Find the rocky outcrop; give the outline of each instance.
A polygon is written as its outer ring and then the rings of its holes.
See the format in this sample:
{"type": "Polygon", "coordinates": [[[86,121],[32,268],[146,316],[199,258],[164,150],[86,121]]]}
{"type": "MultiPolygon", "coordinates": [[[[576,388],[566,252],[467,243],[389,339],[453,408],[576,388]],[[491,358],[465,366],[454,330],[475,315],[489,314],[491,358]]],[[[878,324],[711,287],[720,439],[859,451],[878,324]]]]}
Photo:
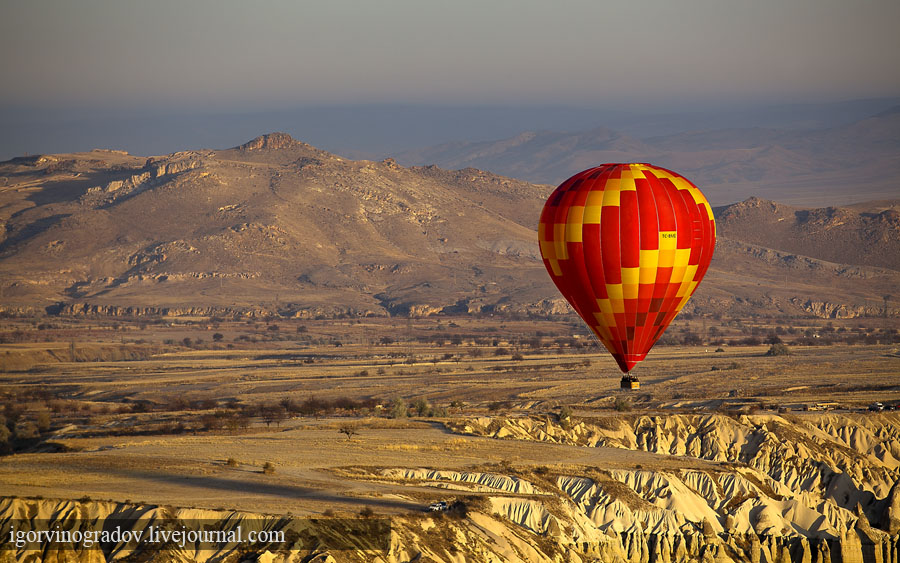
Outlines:
{"type": "Polygon", "coordinates": [[[535,490],[532,484],[525,480],[515,477],[490,473],[472,472],[463,472],[407,468],[405,469],[387,469],[382,474],[386,477],[396,480],[415,481],[428,481],[444,483],[463,484],[467,485],[462,489],[469,490],[476,490],[497,491],[510,493],[533,494],[535,490]]]}
{"type": "MultiPolygon", "coordinates": [[[[884,307],[845,304],[819,301],[814,301],[809,299],[805,300],[795,298],[790,301],[802,310],[815,316],[820,318],[841,319],[846,319],[864,317],[872,317],[886,314],[884,307]]],[[[893,317],[900,315],[900,310],[890,308],[886,311],[887,315],[893,317]]]]}
{"type": "MultiPolygon", "coordinates": [[[[590,471],[591,476],[562,473],[551,479],[543,472],[540,485],[530,484],[531,494],[490,496],[466,519],[439,522],[427,528],[456,538],[461,545],[472,522],[489,531],[502,560],[524,561],[615,561],[639,563],[689,561],[808,563],[823,561],[896,562],[900,537],[872,527],[861,509],[856,511],[838,510],[824,518],[792,499],[770,497],[771,491],[759,484],[758,476],[743,476],[740,471],[687,471],[680,474],[648,471],[590,471]],[[732,511],[724,520],[714,508],[732,511]],[[505,551],[512,545],[518,545],[514,552],[505,551]]],[[[395,469],[381,473],[410,480],[417,486],[439,483],[441,488],[470,490],[473,483],[491,482],[489,488],[499,492],[512,482],[513,475],[504,480],[497,474],[445,472],[422,469],[395,469]],[[447,486],[446,482],[455,478],[460,487],[447,486]]],[[[433,561],[454,561],[429,544],[429,534],[413,533],[406,519],[395,519],[395,530],[402,539],[395,544],[406,555],[426,557],[433,561]]],[[[474,549],[471,540],[456,549],[464,553],[465,561],[493,561],[494,553],[474,549]]]]}
{"type": "Polygon", "coordinates": [[[261,308],[250,308],[242,309],[222,307],[151,307],[108,305],[85,303],[60,303],[55,306],[47,309],[49,313],[61,316],[100,316],[123,317],[144,317],[217,316],[227,316],[238,315],[249,318],[258,318],[272,315],[272,311],[261,308]]]}
{"type": "Polygon", "coordinates": [[[564,428],[553,418],[476,418],[449,425],[457,432],[508,439],[535,440],[589,447],[609,447],[696,458],[736,466],[724,473],[684,470],[676,472],[610,471],[603,475],[607,485],[579,480],[560,482],[558,486],[599,523],[623,531],[639,523],[643,530],[681,529],[686,522],[710,521],[716,531],[731,530],[748,533],[838,538],[862,521],[896,534],[900,513],[896,484],[900,476],[900,415],[886,414],[861,417],[834,415],[809,416],[794,420],[772,415],[730,417],[719,415],[697,416],[686,415],[613,417],[580,420],[564,428]],[[607,489],[627,493],[655,509],[637,513],[607,489]]]}
{"type": "Polygon", "coordinates": [[[326,306],[302,307],[285,304],[277,310],[263,307],[175,306],[170,307],[111,305],[107,305],[85,302],[61,302],[44,309],[47,314],[62,316],[101,316],[134,318],[149,317],[225,317],[258,318],[275,317],[305,319],[319,319],[357,317],[377,317],[386,316],[386,312],[378,308],[365,309],[338,305],[326,306]]]}
{"type": "Polygon", "coordinates": [[[125,196],[132,196],[145,190],[170,180],[180,173],[199,168],[202,162],[198,153],[190,152],[178,153],[160,159],[148,159],[143,169],[131,175],[121,179],[111,181],[103,185],[89,188],[81,198],[82,203],[89,204],[94,206],[107,205],[125,196]]]}
{"type": "Polygon", "coordinates": [[[259,136],[238,147],[239,150],[248,151],[271,150],[277,150],[289,148],[293,148],[299,146],[308,146],[292,138],[289,134],[280,132],[275,132],[259,136]]]}
{"type": "Polygon", "coordinates": [[[425,561],[454,563],[467,562],[572,562],[609,561],[625,563],[667,563],[686,561],[765,563],[862,562],[897,563],[898,538],[875,535],[857,528],[833,539],[809,539],[805,537],[723,532],[717,533],[705,527],[661,533],[635,528],[620,532],[603,532],[572,509],[531,500],[491,497],[484,507],[456,517],[413,515],[393,517],[389,526],[378,520],[310,520],[234,512],[128,505],[95,501],[85,502],[42,500],[0,499],[0,530],[6,540],[10,533],[52,528],[63,530],[98,530],[119,528],[124,532],[142,534],[138,542],[113,541],[100,548],[42,542],[6,542],[0,549],[0,559],[60,563],[143,560],[205,563],[215,561],[272,562],[291,563],[368,561],[378,563],[425,561]],[[149,542],[152,529],[197,529],[203,526],[248,538],[248,530],[285,531],[286,542],[241,543],[226,540],[210,545],[149,542]],[[347,529],[359,526],[364,533],[346,533],[347,529]]]}

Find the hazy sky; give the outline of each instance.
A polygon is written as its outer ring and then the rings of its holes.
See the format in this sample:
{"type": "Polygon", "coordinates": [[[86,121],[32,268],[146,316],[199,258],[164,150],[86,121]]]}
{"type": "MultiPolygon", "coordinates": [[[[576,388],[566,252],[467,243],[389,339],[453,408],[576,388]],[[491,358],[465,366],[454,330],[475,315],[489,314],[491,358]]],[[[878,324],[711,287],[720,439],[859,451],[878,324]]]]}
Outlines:
{"type": "Polygon", "coordinates": [[[900,95],[900,2],[894,0],[633,0],[622,1],[400,0],[248,1],[4,0],[0,29],[1,104],[7,107],[71,107],[113,109],[191,107],[213,111],[347,103],[648,105],[725,104],[749,102],[820,101],[900,95]]]}

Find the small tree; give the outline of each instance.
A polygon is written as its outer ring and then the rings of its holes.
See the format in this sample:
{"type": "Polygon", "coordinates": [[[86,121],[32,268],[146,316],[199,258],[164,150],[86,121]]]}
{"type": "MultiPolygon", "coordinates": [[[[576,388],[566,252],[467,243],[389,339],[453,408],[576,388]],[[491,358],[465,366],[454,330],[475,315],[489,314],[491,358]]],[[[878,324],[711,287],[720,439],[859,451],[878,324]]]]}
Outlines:
{"type": "Polygon", "coordinates": [[[40,432],[47,432],[50,428],[51,422],[51,418],[49,412],[43,411],[38,414],[37,419],[37,426],[40,432]]]}
{"type": "Polygon", "coordinates": [[[16,438],[26,440],[35,439],[39,437],[39,431],[37,425],[29,421],[17,425],[15,432],[16,438]]]}
{"type": "Polygon", "coordinates": [[[284,397],[279,401],[279,405],[287,412],[291,413],[295,413],[299,411],[300,406],[296,403],[289,397],[284,397]]]}
{"type": "Polygon", "coordinates": [[[231,432],[238,432],[239,430],[243,430],[249,427],[250,422],[250,418],[246,415],[242,413],[236,413],[226,419],[225,424],[226,428],[231,432]]]}
{"type": "Polygon", "coordinates": [[[414,406],[417,416],[425,416],[428,412],[430,410],[430,406],[428,402],[425,398],[420,398],[415,401],[414,406]]]}
{"type": "Polygon", "coordinates": [[[352,436],[357,435],[359,430],[353,425],[348,424],[340,427],[339,432],[344,434],[348,437],[348,441],[352,441],[352,436]]]}
{"type": "Polygon", "coordinates": [[[772,345],[776,344],[780,344],[784,341],[775,333],[770,333],[764,341],[764,343],[772,345]]]}
{"type": "Polygon", "coordinates": [[[275,470],[275,465],[270,462],[266,461],[262,468],[262,472],[265,474],[274,474],[275,470]]]}
{"type": "Polygon", "coordinates": [[[558,416],[561,427],[566,430],[570,430],[573,422],[571,417],[573,412],[571,408],[567,405],[563,405],[558,416]]]}
{"type": "Polygon", "coordinates": [[[782,356],[791,354],[790,350],[785,344],[781,343],[773,343],[770,347],[766,353],[766,356],[782,356]]]}
{"type": "Polygon", "coordinates": [[[275,404],[271,404],[269,405],[265,405],[260,408],[260,414],[267,427],[269,427],[271,423],[275,423],[278,427],[287,417],[287,413],[282,406],[275,404]]]}
{"type": "Polygon", "coordinates": [[[703,342],[701,337],[697,334],[693,332],[689,331],[683,335],[682,339],[682,343],[687,346],[701,345],[703,342]]]}
{"type": "Polygon", "coordinates": [[[408,415],[408,405],[403,399],[398,397],[392,401],[390,413],[389,414],[390,418],[406,418],[408,415]]]}
{"type": "Polygon", "coordinates": [[[9,443],[11,437],[11,433],[5,424],[0,424],[0,453],[6,453],[10,451],[11,447],[9,443]]]}
{"type": "Polygon", "coordinates": [[[216,332],[218,333],[214,333],[212,337],[215,342],[221,342],[224,337],[224,335],[220,333],[216,332]]]}
{"type": "Polygon", "coordinates": [[[623,412],[630,411],[632,407],[631,403],[629,399],[621,398],[617,398],[614,403],[614,407],[616,411],[623,412]]]}

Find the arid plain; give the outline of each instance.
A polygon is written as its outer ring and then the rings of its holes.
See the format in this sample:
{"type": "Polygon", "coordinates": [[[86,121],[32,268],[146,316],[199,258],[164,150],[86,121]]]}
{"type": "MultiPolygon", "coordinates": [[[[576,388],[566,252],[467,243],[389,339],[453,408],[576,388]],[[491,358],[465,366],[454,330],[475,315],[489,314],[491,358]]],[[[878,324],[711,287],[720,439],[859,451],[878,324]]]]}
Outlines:
{"type": "MultiPolygon", "coordinates": [[[[835,321],[812,319],[787,327],[764,320],[735,327],[698,320],[676,321],[672,334],[716,334],[716,344],[658,346],[640,369],[642,390],[621,391],[614,363],[571,317],[562,320],[477,318],[468,316],[405,320],[375,318],[323,320],[185,318],[156,320],[62,319],[40,322],[6,319],[5,334],[20,339],[1,348],[5,413],[37,429],[32,440],[12,440],[16,453],[0,459],[0,483],[5,494],[39,506],[73,500],[103,514],[102,506],[169,506],[189,510],[323,517],[356,517],[361,513],[392,517],[399,535],[416,532],[418,550],[451,551],[446,539],[433,539],[417,525],[430,502],[461,501],[473,513],[491,514],[500,534],[524,535],[548,561],[566,552],[589,554],[601,546],[579,548],[565,537],[540,551],[548,531],[521,514],[522,507],[545,506],[562,522],[569,517],[558,499],[576,498],[558,490],[560,479],[591,479],[621,499],[624,474],[740,476],[753,468],[753,452],[719,452],[707,442],[728,442],[728,423],[758,433],[760,420],[821,446],[834,445],[837,466],[887,474],[867,484],[864,477],[847,490],[878,489],[870,501],[873,524],[881,526],[882,507],[900,456],[900,417],[865,410],[872,402],[900,402],[897,345],[877,343],[892,333],[890,319],[835,321]],[[702,445],[695,451],[621,440],[622,428],[639,437],[647,425],[680,426],[684,440],[702,445]],[[805,342],[843,337],[850,342],[789,346],[790,356],[767,356],[770,344],[756,344],[751,334],[777,334],[789,331],[805,342]],[[837,426],[828,440],[820,426],[837,426]],[[811,412],[828,402],[831,413],[811,412]],[[841,450],[866,449],[852,455],[841,450]]],[[[758,469],[758,486],[781,499],[790,488],[805,489],[781,470],[776,476],[758,469]]],[[[659,490],[635,490],[651,520],[660,513],[659,490]]],[[[342,550],[330,555],[374,560],[386,554],[342,550]]],[[[723,519],[740,507],[709,504],[723,519]]],[[[411,547],[399,539],[394,558],[411,547]]],[[[465,520],[446,519],[446,526],[464,526],[465,520]]],[[[760,503],[759,493],[740,502],[760,503]]],[[[760,520],[746,515],[751,530],[760,520]]],[[[628,557],[628,542],[618,550],[628,557]]]]}

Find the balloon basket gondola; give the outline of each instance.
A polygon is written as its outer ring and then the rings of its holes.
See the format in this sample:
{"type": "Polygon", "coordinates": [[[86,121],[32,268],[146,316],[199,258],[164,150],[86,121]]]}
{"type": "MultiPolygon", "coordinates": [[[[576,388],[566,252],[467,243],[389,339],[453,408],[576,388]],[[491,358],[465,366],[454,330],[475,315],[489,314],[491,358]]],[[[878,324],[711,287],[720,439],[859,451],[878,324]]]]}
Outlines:
{"type": "Polygon", "coordinates": [[[620,384],[621,389],[635,390],[640,389],[640,381],[636,377],[627,375],[622,377],[620,384]]]}

